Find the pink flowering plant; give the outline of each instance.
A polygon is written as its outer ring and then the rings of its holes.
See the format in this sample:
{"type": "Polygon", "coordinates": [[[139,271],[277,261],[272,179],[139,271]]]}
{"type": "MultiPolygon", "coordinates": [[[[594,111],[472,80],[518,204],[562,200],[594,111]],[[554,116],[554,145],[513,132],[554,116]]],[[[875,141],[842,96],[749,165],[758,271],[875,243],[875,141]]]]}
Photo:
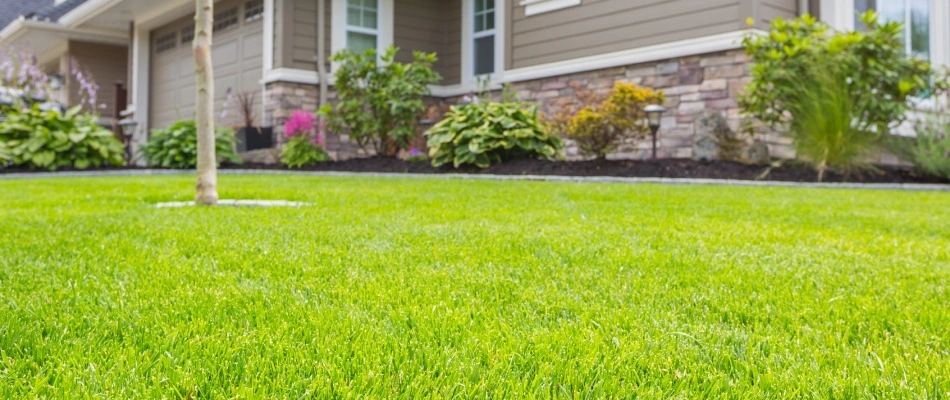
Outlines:
{"type": "Polygon", "coordinates": [[[316,115],[302,110],[296,110],[284,123],[284,136],[289,139],[281,154],[281,162],[289,168],[299,168],[309,166],[328,161],[329,157],[324,149],[325,143],[325,136],[324,131],[326,124],[322,121],[318,125],[316,115]]]}

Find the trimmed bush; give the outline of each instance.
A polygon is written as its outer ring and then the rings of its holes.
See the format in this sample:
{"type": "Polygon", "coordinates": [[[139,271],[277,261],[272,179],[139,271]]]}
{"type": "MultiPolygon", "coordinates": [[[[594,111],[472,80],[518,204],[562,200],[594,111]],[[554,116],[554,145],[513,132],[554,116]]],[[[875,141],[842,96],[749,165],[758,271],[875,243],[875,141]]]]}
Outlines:
{"type": "Polygon", "coordinates": [[[33,168],[54,170],[67,167],[82,169],[93,167],[125,165],[124,147],[111,131],[98,125],[96,115],[82,113],[80,105],[62,113],[56,110],[41,110],[38,104],[27,108],[15,107],[4,107],[2,111],[4,119],[0,122],[0,167],[8,164],[33,168]]]}
{"type": "Polygon", "coordinates": [[[656,92],[649,88],[641,88],[635,85],[618,82],[607,98],[599,97],[588,91],[581,91],[579,96],[581,108],[575,112],[576,108],[568,107],[567,111],[555,117],[553,125],[568,138],[576,142],[582,154],[600,159],[606,159],[607,154],[616,149],[624,139],[641,139],[649,130],[644,109],[647,105],[665,103],[665,98],[662,92],[656,92]]]}
{"type": "MultiPolygon", "coordinates": [[[[197,128],[194,120],[182,120],[165,129],[153,131],[151,137],[142,150],[144,156],[148,164],[152,166],[177,169],[191,169],[197,166],[197,128]]],[[[236,139],[233,130],[218,127],[215,132],[215,149],[218,162],[240,163],[241,159],[235,148],[236,139]]]]}

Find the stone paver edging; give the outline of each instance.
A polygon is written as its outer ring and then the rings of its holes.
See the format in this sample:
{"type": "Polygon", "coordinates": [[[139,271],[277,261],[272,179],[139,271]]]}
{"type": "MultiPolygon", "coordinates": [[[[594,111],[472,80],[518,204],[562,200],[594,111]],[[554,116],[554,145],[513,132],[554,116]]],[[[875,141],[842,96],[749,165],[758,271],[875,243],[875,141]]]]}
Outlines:
{"type": "MultiPolygon", "coordinates": [[[[489,180],[502,181],[532,181],[586,183],[654,184],[677,185],[702,185],[725,186],[816,188],[845,189],[900,190],[911,191],[937,191],[950,192],[950,184],[878,183],[820,183],[798,182],[733,180],[678,178],[639,178],[617,177],[588,177],[527,175],[439,174],[379,173],[317,171],[255,170],[228,169],[218,171],[223,175],[285,175],[308,176],[349,177],[432,179],[489,180]]],[[[74,172],[22,173],[0,174],[0,179],[19,179],[65,177],[134,176],[190,175],[196,173],[192,170],[156,170],[130,170],[74,172]]]]}

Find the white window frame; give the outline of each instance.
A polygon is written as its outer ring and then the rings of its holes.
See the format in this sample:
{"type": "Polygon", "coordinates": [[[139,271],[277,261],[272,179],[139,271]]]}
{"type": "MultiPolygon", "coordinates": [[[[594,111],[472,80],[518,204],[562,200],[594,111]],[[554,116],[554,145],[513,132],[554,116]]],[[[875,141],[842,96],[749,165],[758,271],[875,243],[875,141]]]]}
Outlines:
{"type": "Polygon", "coordinates": [[[462,85],[474,87],[479,79],[489,79],[495,86],[503,80],[505,65],[505,49],[506,19],[505,14],[509,3],[505,0],[496,0],[495,9],[495,23],[494,30],[474,33],[474,23],[475,5],[474,0],[462,0],[463,5],[462,20],[462,85]],[[475,48],[474,44],[475,40],[493,34],[495,38],[495,65],[494,72],[488,75],[476,76],[474,72],[475,68],[475,48]]]}
{"type": "MultiPolygon", "coordinates": [[[[373,34],[377,36],[377,50],[380,54],[393,44],[394,30],[394,0],[378,0],[379,7],[377,13],[377,29],[375,30],[359,27],[352,27],[347,24],[347,0],[332,0],[332,34],[331,32],[332,52],[334,54],[347,48],[347,32],[355,32],[367,34],[373,34]]],[[[334,72],[338,66],[334,63],[331,68],[334,72]]]]}
{"type": "MultiPolygon", "coordinates": [[[[950,4],[945,0],[930,0],[930,45],[931,63],[936,66],[950,66],[950,4]]],[[[821,11],[822,20],[838,30],[851,31],[855,29],[855,0],[821,0],[821,11]]]]}

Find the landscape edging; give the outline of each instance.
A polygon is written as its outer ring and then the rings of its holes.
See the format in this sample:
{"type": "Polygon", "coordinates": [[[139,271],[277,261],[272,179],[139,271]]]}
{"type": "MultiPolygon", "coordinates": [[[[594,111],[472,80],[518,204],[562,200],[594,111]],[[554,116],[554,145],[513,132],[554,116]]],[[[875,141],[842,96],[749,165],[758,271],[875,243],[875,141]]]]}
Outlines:
{"type": "MultiPolygon", "coordinates": [[[[492,175],[470,174],[425,174],[325,171],[250,170],[228,169],[218,171],[222,175],[283,175],[386,178],[441,179],[512,181],[531,181],[554,182],[589,183],[645,184],[765,187],[784,187],[840,189],[859,189],[950,192],[950,184],[893,183],[827,183],[805,182],[763,181],[680,178],[610,177],[580,177],[553,175],[492,175]]],[[[0,179],[22,179],[35,178],[121,176],[158,176],[195,174],[194,170],[143,169],[139,170],[39,172],[0,174],[0,179]]]]}

